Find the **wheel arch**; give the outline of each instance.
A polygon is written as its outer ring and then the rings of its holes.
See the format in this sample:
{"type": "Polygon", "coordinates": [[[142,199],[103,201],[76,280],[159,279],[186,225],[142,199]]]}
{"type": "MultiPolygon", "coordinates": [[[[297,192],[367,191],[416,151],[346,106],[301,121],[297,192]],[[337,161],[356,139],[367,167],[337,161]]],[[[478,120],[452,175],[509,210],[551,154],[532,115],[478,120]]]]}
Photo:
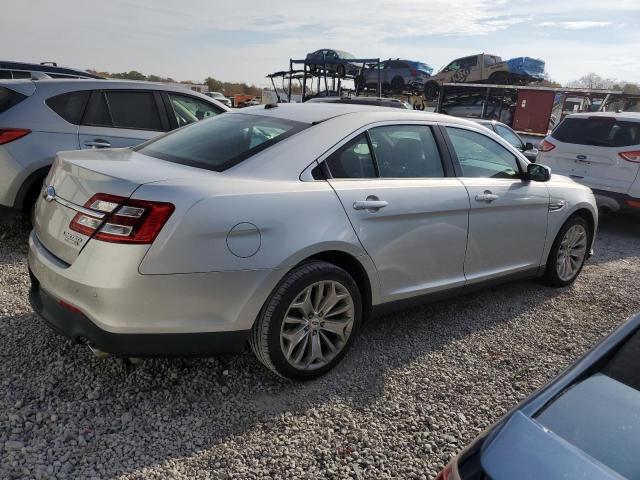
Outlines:
{"type": "Polygon", "coordinates": [[[36,187],[39,190],[43,181],[44,181],[52,165],[45,165],[47,166],[41,167],[29,174],[20,187],[16,195],[14,202],[14,208],[24,211],[26,206],[25,202],[29,200],[34,195],[36,187]]]}
{"type": "Polygon", "coordinates": [[[371,280],[367,271],[361,262],[358,258],[346,252],[338,250],[327,250],[315,254],[307,258],[299,263],[305,263],[316,260],[320,260],[334,265],[346,271],[354,280],[358,286],[362,297],[362,304],[363,320],[367,320],[370,316],[372,307],[372,289],[371,280]]]}
{"type": "Polygon", "coordinates": [[[589,227],[590,242],[589,246],[589,250],[590,250],[594,242],[597,224],[597,218],[593,212],[589,209],[585,207],[580,207],[575,210],[567,217],[566,221],[573,216],[578,216],[584,219],[587,223],[589,227]]]}

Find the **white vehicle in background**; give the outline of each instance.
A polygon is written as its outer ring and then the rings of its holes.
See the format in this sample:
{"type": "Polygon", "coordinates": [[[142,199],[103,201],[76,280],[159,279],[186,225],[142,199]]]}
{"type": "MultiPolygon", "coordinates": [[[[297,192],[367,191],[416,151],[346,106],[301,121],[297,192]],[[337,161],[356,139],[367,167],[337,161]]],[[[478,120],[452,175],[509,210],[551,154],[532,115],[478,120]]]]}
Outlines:
{"type": "Polygon", "coordinates": [[[554,173],[565,175],[591,188],[595,195],[599,208],[604,211],[630,213],[640,216],[640,112],[603,113],[580,113],[567,116],[539,146],[536,162],[550,166],[554,173]]]}
{"type": "Polygon", "coordinates": [[[204,94],[214,99],[228,107],[231,108],[231,102],[229,98],[228,98],[223,94],[219,92],[208,92],[204,94]]]}

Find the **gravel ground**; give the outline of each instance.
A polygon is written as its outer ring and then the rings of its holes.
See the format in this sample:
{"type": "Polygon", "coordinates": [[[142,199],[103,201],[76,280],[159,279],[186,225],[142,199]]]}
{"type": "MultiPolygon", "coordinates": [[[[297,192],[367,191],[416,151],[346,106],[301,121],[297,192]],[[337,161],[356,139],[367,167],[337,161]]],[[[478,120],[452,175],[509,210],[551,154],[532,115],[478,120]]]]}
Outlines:
{"type": "Polygon", "coordinates": [[[387,316],[366,325],[354,348],[337,370],[314,382],[299,384],[284,381],[267,372],[250,354],[203,359],[148,360],[133,368],[116,359],[97,359],[87,350],[51,333],[33,314],[27,302],[26,228],[13,225],[0,227],[0,478],[184,478],[237,479],[258,478],[432,478],[448,459],[486,427],[575,360],[634,311],[639,311],[638,276],[640,269],[640,221],[619,218],[603,221],[597,239],[596,254],[573,287],[553,290],[534,282],[518,282],[463,297],[387,316]]]}

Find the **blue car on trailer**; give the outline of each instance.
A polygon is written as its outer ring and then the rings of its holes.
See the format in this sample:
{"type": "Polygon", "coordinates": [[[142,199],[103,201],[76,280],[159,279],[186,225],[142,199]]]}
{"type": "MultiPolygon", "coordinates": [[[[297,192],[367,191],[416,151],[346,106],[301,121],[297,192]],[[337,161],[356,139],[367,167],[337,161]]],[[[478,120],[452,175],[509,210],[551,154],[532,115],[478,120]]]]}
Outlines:
{"type": "Polygon", "coordinates": [[[436,480],[581,479],[640,479],[640,314],[637,314],[603,340],[565,372],[523,402],[479,437],[441,471],[436,480]]]}

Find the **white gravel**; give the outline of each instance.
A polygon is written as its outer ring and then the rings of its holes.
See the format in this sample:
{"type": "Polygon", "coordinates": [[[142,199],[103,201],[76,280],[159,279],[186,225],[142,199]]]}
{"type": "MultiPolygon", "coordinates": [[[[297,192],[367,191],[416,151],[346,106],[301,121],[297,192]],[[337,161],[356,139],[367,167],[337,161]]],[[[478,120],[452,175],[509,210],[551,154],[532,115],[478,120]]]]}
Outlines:
{"type": "Polygon", "coordinates": [[[208,359],[147,360],[129,368],[120,359],[95,359],[88,350],[55,335],[33,315],[27,300],[28,278],[25,261],[27,229],[14,224],[0,228],[0,478],[251,479],[256,478],[432,478],[451,456],[514,405],[567,366],[639,307],[638,281],[640,269],[640,223],[636,220],[619,218],[603,221],[597,240],[596,254],[573,287],[557,290],[532,282],[520,282],[388,316],[366,325],[354,348],[337,370],[316,381],[303,384],[289,383],[269,373],[249,354],[208,359]]]}

